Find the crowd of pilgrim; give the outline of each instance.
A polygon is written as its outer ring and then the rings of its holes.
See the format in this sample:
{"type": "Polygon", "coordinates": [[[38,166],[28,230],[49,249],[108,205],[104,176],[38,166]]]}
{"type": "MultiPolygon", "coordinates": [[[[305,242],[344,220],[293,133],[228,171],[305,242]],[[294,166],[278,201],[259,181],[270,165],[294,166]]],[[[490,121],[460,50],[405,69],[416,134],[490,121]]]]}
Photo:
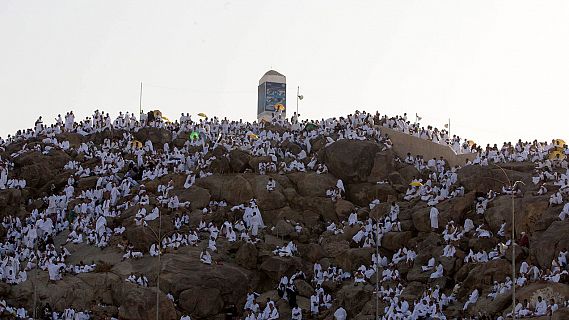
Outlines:
{"type": "MultiPolygon", "coordinates": [[[[121,113],[114,121],[109,114],[98,110],[91,116],[77,122],[73,111],[56,118],[55,123],[47,125],[39,118],[32,129],[24,130],[0,140],[0,149],[5,150],[10,144],[34,138],[43,143],[26,143],[9,157],[14,159],[32,151],[48,154],[52,149],[71,150],[70,142],[59,138],[60,133],[73,132],[85,136],[108,130],[120,130],[123,139],[105,139],[103,143],[83,142],[74,150],[88,160],[96,159],[94,167],[72,160],[63,168],[71,172],[64,188],[40,199],[45,204],[22,219],[9,215],[1,222],[6,235],[0,244],[0,281],[13,285],[27,281],[31,272],[46,272],[50,282],[57,282],[68,275],[94,271],[96,265],[81,263],[74,265],[66,262],[73,245],[84,243],[102,249],[114,243],[123,253],[123,259],[137,259],[147,255],[156,257],[166,250],[187,246],[201,247],[200,262],[214,267],[219,238],[229,242],[242,241],[252,243],[262,241],[266,225],[255,199],[230,207],[235,218],[220,225],[203,221],[183,232],[182,227],[189,226],[188,202],[182,202],[173,193],[174,181],[159,186],[154,206],[144,184],[172,173],[186,176],[184,188],[190,188],[198,179],[213,174],[210,165],[214,157],[207,157],[209,151],[221,145],[228,150],[240,149],[256,156],[266,156],[272,160],[260,163],[256,171],[262,174],[313,171],[322,175],[329,170],[324,163],[319,163],[311,147],[311,140],[323,135],[328,145],[340,139],[372,140],[387,149],[392,147],[389,137],[381,133],[383,126],[438,143],[447,144],[457,153],[477,153],[475,159],[464,164],[484,166],[529,160],[537,165],[533,181],[539,188],[539,195],[550,195],[549,204],[560,208],[559,218],[564,221],[569,215],[569,174],[566,160],[547,158],[552,144],[533,142],[504,143],[500,149],[496,145],[482,148],[446,131],[409,122],[406,115],[391,117],[357,111],[346,117],[301,122],[295,113],[289,120],[277,113],[271,124],[182,115],[178,121],[172,123],[150,113],[137,118],[133,113],[121,113]],[[165,212],[174,213],[173,224],[176,231],[151,245],[147,253],[135,250],[133,245],[123,238],[124,226],[109,227],[106,219],[119,216],[131,207],[136,208],[135,223],[140,226],[161,218],[165,212]],[[173,137],[187,137],[189,132],[198,133],[187,139],[182,148],[167,144],[156,146],[150,141],[135,141],[134,133],[146,126],[162,128],[171,132],[173,137]],[[89,176],[97,177],[96,187],[78,191],[77,181],[89,176]],[[287,140],[302,147],[296,155],[284,146],[287,140]],[[65,231],[67,235],[64,243],[56,247],[54,239],[65,231]],[[284,133],[269,129],[271,125],[285,127],[284,133]]],[[[282,277],[276,288],[280,299],[286,300],[292,311],[292,319],[315,317],[329,309],[335,320],[347,319],[347,312],[322,285],[324,281],[351,283],[355,286],[375,285],[374,293],[385,303],[382,319],[445,319],[445,308],[452,304],[461,304],[466,313],[483,293],[492,299],[509,292],[514,285],[520,287],[535,281],[558,282],[567,272],[567,249],[563,248],[549,266],[541,266],[533,261],[522,261],[517,279],[506,278],[489,288],[475,288],[463,302],[457,298],[460,282],[450,291],[433,284],[419,299],[408,301],[401,297],[406,284],[399,270],[402,266],[414,267],[418,249],[402,247],[391,256],[382,256],[378,251],[355,270],[346,270],[334,265],[325,266],[315,263],[310,274],[301,271],[282,277]],[[309,281],[314,289],[308,310],[302,310],[295,301],[298,291],[294,281],[298,279],[309,281]]],[[[464,263],[483,263],[504,257],[513,240],[507,233],[509,227],[504,220],[499,230],[492,230],[483,223],[476,225],[471,218],[440,225],[438,205],[446,200],[464,196],[464,188],[456,183],[459,166],[449,167],[444,158],[424,160],[420,155],[408,155],[399,161],[416,167],[420,173],[411,183],[403,198],[405,202],[421,201],[427,204],[430,227],[446,244],[442,252],[435,252],[425,265],[420,266],[432,283],[446,274],[440,257],[454,257],[460,239],[498,237],[501,242],[490,252],[469,252],[464,259],[464,263]]],[[[351,239],[354,247],[380,248],[385,233],[401,231],[399,204],[395,201],[390,204],[389,213],[376,219],[359,215],[357,209],[344,221],[327,223],[325,233],[340,234],[353,227],[359,229],[351,239]]],[[[276,301],[257,302],[258,293],[250,291],[244,306],[244,320],[280,319],[276,301]]],[[[516,316],[546,315],[567,306],[567,302],[546,301],[540,297],[538,303],[520,302],[515,307],[516,316]]],[[[14,163],[9,159],[0,159],[0,189],[26,188],[26,181],[13,176],[14,163]]],[[[484,215],[486,209],[496,197],[507,195],[523,196],[518,186],[481,194],[474,205],[478,215],[484,215]]],[[[51,319],[89,319],[89,311],[64,310],[60,313],[46,307],[51,319]]],[[[3,299],[0,303],[0,313],[26,319],[30,315],[22,308],[10,307],[3,299]]],[[[274,248],[273,254],[283,257],[298,255],[296,244],[292,241],[274,248]]],[[[335,201],[345,196],[344,182],[340,180],[323,195],[335,201]]],[[[124,280],[142,286],[148,286],[151,275],[133,274],[124,280]]],[[[203,210],[203,215],[229,205],[223,201],[212,201],[203,210]]],[[[279,187],[271,177],[265,188],[270,192],[279,187]]],[[[515,241],[521,246],[530,246],[526,234],[515,241]]],[[[376,199],[369,203],[370,211],[381,202],[376,199]]],[[[294,229],[300,233],[304,225],[298,221],[294,229]]]]}

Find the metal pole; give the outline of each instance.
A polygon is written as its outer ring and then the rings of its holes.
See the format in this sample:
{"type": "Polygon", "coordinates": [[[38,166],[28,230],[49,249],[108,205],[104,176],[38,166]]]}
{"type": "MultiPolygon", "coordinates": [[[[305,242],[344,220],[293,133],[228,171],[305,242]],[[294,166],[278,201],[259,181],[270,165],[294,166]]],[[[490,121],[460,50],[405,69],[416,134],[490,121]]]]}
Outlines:
{"type": "Polygon", "coordinates": [[[299,110],[299,85],[297,88],[296,103],[296,110],[297,118],[298,120],[299,110]]]}
{"type": "Polygon", "coordinates": [[[162,213],[160,213],[159,216],[159,220],[158,241],[158,272],[157,281],[156,302],[156,320],[160,319],[159,318],[159,301],[160,283],[161,263],[161,253],[162,255],[161,246],[161,224],[162,226],[161,219],[162,213]]]}
{"type": "Polygon", "coordinates": [[[515,242],[516,244],[515,237],[515,198],[514,187],[519,183],[525,184],[521,181],[515,181],[512,185],[512,183],[504,168],[503,168],[495,163],[492,164],[497,167],[501,170],[508,181],[508,184],[512,193],[511,195],[512,203],[512,240],[511,238],[512,246],[512,279],[513,283],[512,290],[512,318],[515,319],[515,290],[516,278],[515,273],[516,275],[515,268],[515,242]]]}
{"type": "Polygon", "coordinates": [[[448,134],[450,140],[451,137],[451,124],[450,119],[449,117],[448,124],[448,134]]]}
{"type": "Polygon", "coordinates": [[[376,280],[376,313],[375,320],[379,319],[379,260],[378,262],[379,256],[379,219],[376,219],[376,237],[375,241],[376,247],[376,260],[375,264],[376,280]]]}
{"type": "Polygon", "coordinates": [[[140,85],[140,89],[139,106],[139,114],[142,114],[142,96],[143,88],[143,84],[141,81],[140,85]]]}
{"type": "Polygon", "coordinates": [[[515,208],[514,195],[513,191],[515,184],[512,187],[512,198],[511,196],[512,202],[512,278],[513,284],[512,289],[513,287],[512,294],[512,316],[514,320],[515,318],[515,305],[516,287],[515,289],[516,281],[515,256],[515,208]]]}
{"type": "Polygon", "coordinates": [[[36,237],[34,245],[34,250],[35,250],[34,254],[36,257],[36,263],[35,270],[36,275],[33,284],[34,282],[34,288],[33,307],[33,318],[37,320],[37,283],[39,275],[38,273],[39,271],[38,265],[39,263],[39,259],[37,256],[37,244],[38,240],[37,231],[36,229],[36,237]]]}

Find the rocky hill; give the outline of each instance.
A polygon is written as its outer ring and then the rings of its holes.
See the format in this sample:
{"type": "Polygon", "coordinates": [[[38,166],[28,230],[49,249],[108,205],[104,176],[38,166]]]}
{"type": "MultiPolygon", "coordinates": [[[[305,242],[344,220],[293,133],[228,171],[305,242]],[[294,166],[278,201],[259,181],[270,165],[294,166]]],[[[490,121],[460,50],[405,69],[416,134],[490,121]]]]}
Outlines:
{"type": "Polygon", "coordinates": [[[271,309],[263,316],[266,305],[273,303],[280,319],[290,319],[295,300],[304,318],[331,319],[340,306],[345,309],[348,319],[373,319],[377,309],[380,317],[420,318],[430,314],[439,318],[480,317],[497,318],[511,312],[512,258],[516,267],[516,295],[524,309],[539,314],[538,295],[549,305],[558,304],[552,319],[569,319],[569,277],[562,257],[569,243],[569,221],[559,219],[569,195],[566,160],[548,160],[548,145],[529,143],[480,152],[488,158],[454,169],[443,162],[430,164],[413,154],[411,160],[395,153],[381,131],[384,122],[358,113],[356,122],[337,120],[334,126],[318,122],[309,131],[305,123],[247,124],[210,119],[197,121],[130,123],[96,124],[96,113],[92,124],[80,123],[39,126],[2,142],[0,156],[4,178],[0,178],[0,271],[0,315],[18,312],[23,317],[43,317],[46,308],[63,318],[82,311],[93,319],[199,319],[252,318],[245,309],[252,291],[260,308],[261,319],[270,319],[271,309]],[[515,209],[516,244],[511,243],[512,205],[515,209]],[[318,298],[318,312],[310,312],[313,297],[318,298]],[[505,189],[519,179],[515,189],[505,189]],[[211,263],[201,255],[211,255],[211,263]],[[199,137],[187,138],[195,131],[199,137]]]}

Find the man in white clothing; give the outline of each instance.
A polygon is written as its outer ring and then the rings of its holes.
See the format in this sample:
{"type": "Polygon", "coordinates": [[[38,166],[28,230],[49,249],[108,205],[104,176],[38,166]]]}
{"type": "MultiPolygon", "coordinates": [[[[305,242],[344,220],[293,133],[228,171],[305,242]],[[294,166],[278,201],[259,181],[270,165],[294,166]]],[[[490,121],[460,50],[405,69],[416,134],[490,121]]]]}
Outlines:
{"type": "Polygon", "coordinates": [[[544,299],[540,296],[538,296],[538,302],[536,303],[535,310],[535,316],[541,316],[546,315],[547,309],[547,304],[544,299]]]}
{"type": "Polygon", "coordinates": [[[559,215],[560,220],[565,220],[569,215],[569,202],[568,202],[566,203],[565,203],[563,208],[560,214],[559,215]]]}
{"type": "Polygon", "coordinates": [[[434,206],[432,206],[430,212],[430,220],[431,228],[432,228],[434,232],[439,226],[438,218],[439,214],[439,210],[434,206]]]}
{"type": "Polygon", "coordinates": [[[266,187],[267,191],[271,192],[275,190],[276,186],[276,184],[275,180],[271,177],[270,177],[267,183],[266,187]]]}
{"type": "Polygon", "coordinates": [[[339,320],[346,320],[347,318],[347,313],[345,309],[341,306],[334,312],[334,319],[339,320]]]}

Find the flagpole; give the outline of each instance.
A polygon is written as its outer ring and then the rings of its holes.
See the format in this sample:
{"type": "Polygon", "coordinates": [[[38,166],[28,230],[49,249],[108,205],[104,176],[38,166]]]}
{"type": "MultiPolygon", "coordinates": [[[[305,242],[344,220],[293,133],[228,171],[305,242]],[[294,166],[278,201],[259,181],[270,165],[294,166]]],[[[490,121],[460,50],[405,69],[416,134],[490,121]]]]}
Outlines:
{"type": "Polygon", "coordinates": [[[143,84],[141,81],[140,85],[140,89],[139,106],[139,114],[142,114],[142,96],[143,88],[143,84]]]}
{"type": "Polygon", "coordinates": [[[298,111],[299,105],[299,85],[297,88],[296,103],[296,109],[297,119],[299,115],[299,109],[298,111]]]}
{"type": "Polygon", "coordinates": [[[451,136],[451,130],[450,132],[451,128],[450,117],[448,120],[448,127],[449,135],[448,133],[450,139],[451,136]]]}

